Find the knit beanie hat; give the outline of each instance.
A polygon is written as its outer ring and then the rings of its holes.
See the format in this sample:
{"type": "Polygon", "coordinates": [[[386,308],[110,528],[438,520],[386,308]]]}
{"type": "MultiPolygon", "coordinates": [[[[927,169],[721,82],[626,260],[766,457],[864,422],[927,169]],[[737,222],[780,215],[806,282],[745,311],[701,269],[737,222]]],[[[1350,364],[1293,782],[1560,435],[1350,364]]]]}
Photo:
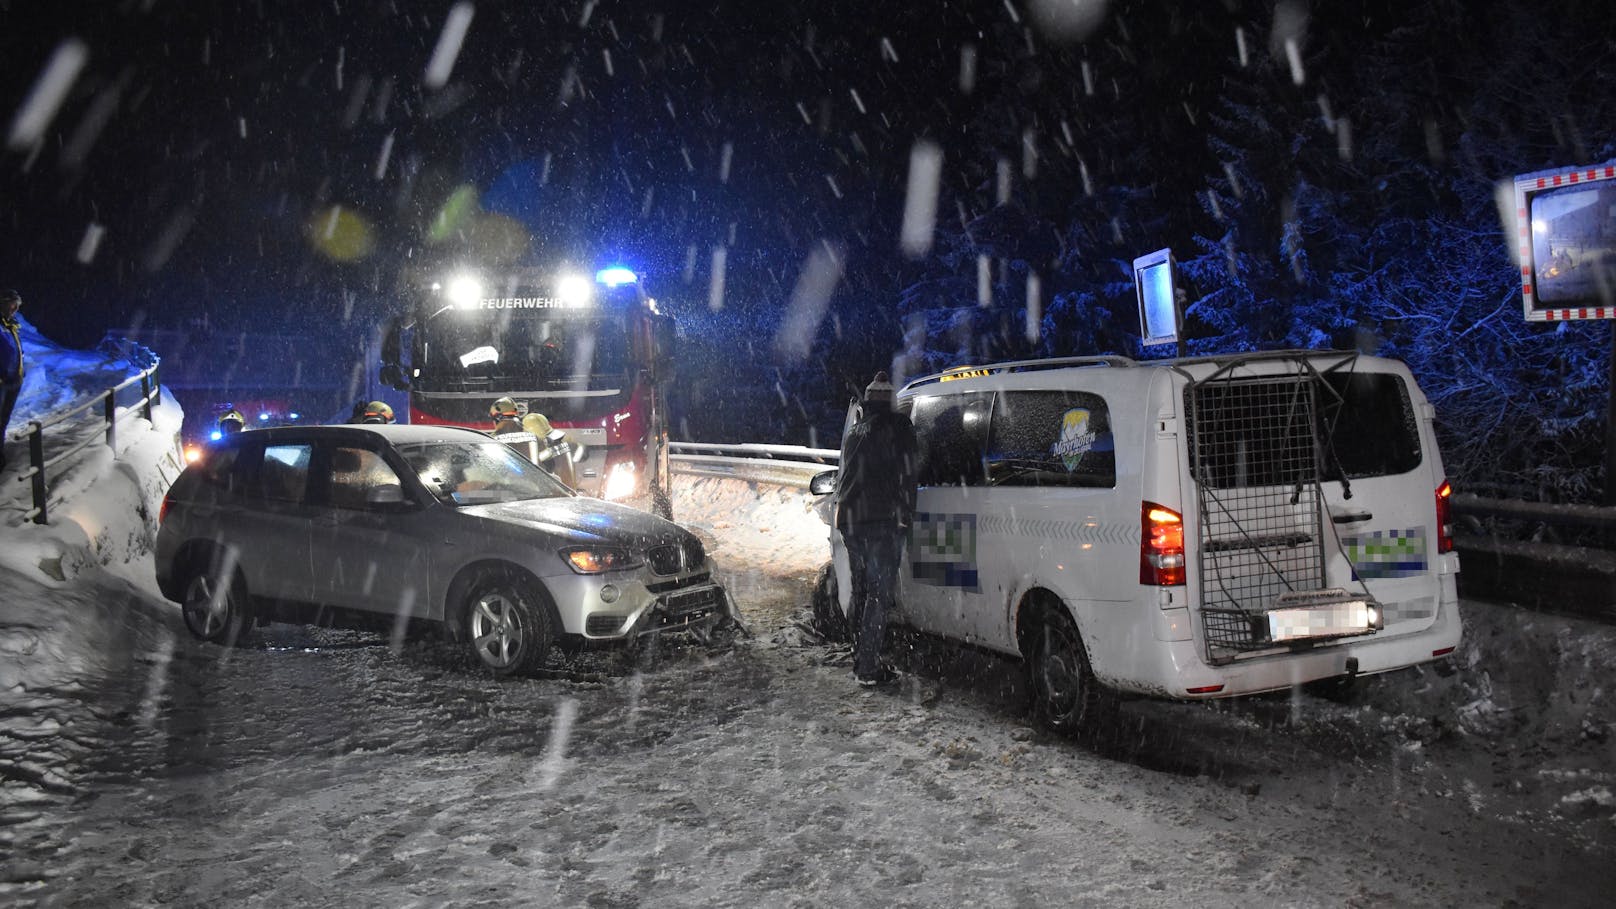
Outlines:
{"type": "Polygon", "coordinates": [[[894,396],[894,389],[886,371],[878,371],[871,382],[866,388],[864,394],[865,401],[871,403],[878,403],[891,404],[894,396]]]}

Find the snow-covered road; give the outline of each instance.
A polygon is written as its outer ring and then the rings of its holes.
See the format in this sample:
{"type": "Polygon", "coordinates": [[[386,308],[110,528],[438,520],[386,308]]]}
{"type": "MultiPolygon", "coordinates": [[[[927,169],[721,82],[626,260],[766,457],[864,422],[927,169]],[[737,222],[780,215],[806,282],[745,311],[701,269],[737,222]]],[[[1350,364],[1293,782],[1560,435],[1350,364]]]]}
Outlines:
{"type": "Polygon", "coordinates": [[[685,483],[681,516],[709,538],[757,637],[721,647],[673,646],[646,672],[603,653],[575,657],[554,677],[494,683],[430,644],[394,649],[376,635],[274,626],[255,649],[225,650],[189,640],[171,608],[129,582],[93,573],[69,589],[19,590],[54,607],[4,631],[8,660],[62,654],[55,672],[10,685],[0,739],[7,782],[0,898],[13,905],[236,905],[897,906],[1604,905],[1616,884],[1610,753],[1603,690],[1571,691],[1576,665],[1609,665],[1616,634],[1570,621],[1539,619],[1522,634],[1517,611],[1467,602],[1472,641],[1457,674],[1411,673],[1372,681],[1354,706],[1304,696],[1201,705],[1129,703],[1115,732],[1090,743],[1044,737],[1020,714],[1016,665],[909,637],[897,643],[913,677],[899,693],[865,693],[850,682],[843,655],[801,631],[818,544],[799,498],[730,481],[685,483]],[[1504,651],[1558,669],[1510,673],[1497,658],[1504,651]]]}

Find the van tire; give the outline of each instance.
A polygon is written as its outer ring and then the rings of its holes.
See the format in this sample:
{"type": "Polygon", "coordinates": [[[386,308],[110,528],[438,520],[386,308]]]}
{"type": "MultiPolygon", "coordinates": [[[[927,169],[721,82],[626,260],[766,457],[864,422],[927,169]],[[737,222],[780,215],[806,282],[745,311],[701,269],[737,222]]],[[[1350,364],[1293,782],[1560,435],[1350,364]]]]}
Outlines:
{"type": "Polygon", "coordinates": [[[556,636],[548,605],[538,598],[510,571],[486,570],[470,582],[461,615],[461,637],[476,663],[499,677],[530,674],[541,667],[556,636]]]}
{"type": "Polygon", "coordinates": [[[852,630],[848,619],[841,611],[834,564],[826,564],[821,570],[812,595],[813,624],[816,631],[829,642],[846,643],[852,640],[852,630]]]}
{"type": "Polygon", "coordinates": [[[1038,613],[1032,627],[1028,629],[1026,660],[1031,708],[1035,722],[1044,728],[1065,734],[1092,730],[1098,723],[1107,695],[1093,674],[1083,640],[1075,625],[1063,611],[1046,608],[1038,613]]]}

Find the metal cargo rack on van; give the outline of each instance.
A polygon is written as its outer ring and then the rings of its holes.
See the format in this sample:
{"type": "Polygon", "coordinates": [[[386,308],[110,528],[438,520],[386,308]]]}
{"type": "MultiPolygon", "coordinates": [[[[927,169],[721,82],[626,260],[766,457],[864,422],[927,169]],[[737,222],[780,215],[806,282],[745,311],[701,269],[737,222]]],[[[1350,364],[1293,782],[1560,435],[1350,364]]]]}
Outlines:
{"type": "Polygon", "coordinates": [[[1197,379],[1174,364],[1188,380],[1184,390],[1190,467],[1197,491],[1199,600],[1208,662],[1227,663],[1249,653],[1283,647],[1307,647],[1323,641],[1376,633],[1382,626],[1381,609],[1360,578],[1354,578],[1358,590],[1326,587],[1325,477],[1341,479],[1350,498],[1350,480],[1341,472],[1332,441],[1333,420],[1345,399],[1327,377],[1354,371],[1358,354],[1285,351],[1201,361],[1218,363],[1216,371],[1197,379]],[[1241,369],[1259,362],[1293,364],[1293,371],[1240,375],[1241,369]]]}

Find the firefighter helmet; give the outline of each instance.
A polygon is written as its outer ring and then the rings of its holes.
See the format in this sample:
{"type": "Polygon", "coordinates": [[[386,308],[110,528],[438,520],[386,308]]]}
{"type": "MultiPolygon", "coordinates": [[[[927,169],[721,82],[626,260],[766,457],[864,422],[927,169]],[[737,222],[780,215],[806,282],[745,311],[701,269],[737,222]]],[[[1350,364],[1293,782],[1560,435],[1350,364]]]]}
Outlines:
{"type": "Polygon", "coordinates": [[[497,421],[506,418],[516,419],[519,413],[518,407],[514,399],[508,396],[503,396],[494,401],[489,410],[490,417],[497,421]]]}
{"type": "Polygon", "coordinates": [[[386,424],[394,422],[394,410],[384,401],[371,401],[366,405],[362,420],[366,424],[386,424]]]}
{"type": "Polygon", "coordinates": [[[551,431],[551,425],[546,417],[542,413],[530,412],[522,418],[521,423],[523,428],[541,440],[546,440],[551,431]]]}
{"type": "Polygon", "coordinates": [[[245,418],[240,411],[232,407],[220,416],[218,420],[218,428],[220,432],[226,434],[240,432],[245,426],[245,418]]]}

